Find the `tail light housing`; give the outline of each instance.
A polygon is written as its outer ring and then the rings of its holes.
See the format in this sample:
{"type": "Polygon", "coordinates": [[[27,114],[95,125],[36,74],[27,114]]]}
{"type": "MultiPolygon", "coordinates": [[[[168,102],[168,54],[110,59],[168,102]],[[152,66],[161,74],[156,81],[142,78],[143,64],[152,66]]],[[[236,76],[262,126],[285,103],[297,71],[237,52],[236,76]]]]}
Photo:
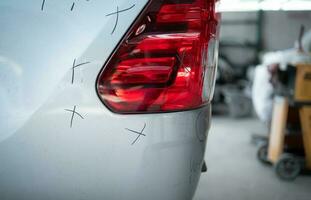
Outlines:
{"type": "Polygon", "coordinates": [[[219,15],[215,13],[215,0],[151,0],[129,30],[99,74],[97,81],[96,87],[98,95],[104,104],[112,111],[118,113],[136,113],[167,112],[194,109],[202,106],[210,101],[213,93],[217,63],[219,15]]]}

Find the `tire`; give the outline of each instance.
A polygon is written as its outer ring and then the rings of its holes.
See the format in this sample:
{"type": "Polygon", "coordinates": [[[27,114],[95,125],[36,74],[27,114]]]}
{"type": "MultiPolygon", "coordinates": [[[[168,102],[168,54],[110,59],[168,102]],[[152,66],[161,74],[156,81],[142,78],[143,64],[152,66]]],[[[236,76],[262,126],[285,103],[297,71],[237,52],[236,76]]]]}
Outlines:
{"type": "Polygon", "coordinates": [[[260,162],[264,164],[271,164],[271,163],[268,159],[268,145],[266,144],[264,144],[260,146],[257,151],[257,157],[260,162]]]}
{"type": "Polygon", "coordinates": [[[291,181],[295,180],[300,173],[302,169],[302,162],[296,156],[289,154],[285,154],[281,156],[281,157],[277,162],[275,165],[275,172],[277,176],[283,180],[291,181]]]}

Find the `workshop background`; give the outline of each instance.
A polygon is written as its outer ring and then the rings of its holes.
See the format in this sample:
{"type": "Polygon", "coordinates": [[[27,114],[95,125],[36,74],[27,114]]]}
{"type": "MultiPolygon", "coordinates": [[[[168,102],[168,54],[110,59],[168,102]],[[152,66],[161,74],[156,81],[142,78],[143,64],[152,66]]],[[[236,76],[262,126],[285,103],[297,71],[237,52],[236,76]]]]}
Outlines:
{"type": "Polygon", "coordinates": [[[207,172],[203,173],[194,200],[222,200],[226,199],[235,200],[254,200],[259,199],[288,200],[293,199],[306,200],[311,198],[311,105],[311,0],[221,0],[218,8],[222,15],[220,39],[219,61],[214,100],[212,123],[205,156],[207,165],[207,172]]]}

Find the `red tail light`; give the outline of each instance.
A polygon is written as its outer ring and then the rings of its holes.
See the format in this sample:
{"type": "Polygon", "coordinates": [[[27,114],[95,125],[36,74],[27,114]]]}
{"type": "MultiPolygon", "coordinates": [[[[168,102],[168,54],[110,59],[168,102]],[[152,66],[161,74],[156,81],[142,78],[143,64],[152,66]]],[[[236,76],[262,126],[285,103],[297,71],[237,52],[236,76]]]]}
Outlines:
{"type": "Polygon", "coordinates": [[[215,71],[217,63],[218,41],[218,23],[219,17],[215,13],[215,0],[152,0],[138,18],[103,69],[98,78],[97,87],[97,91],[100,98],[107,107],[114,112],[121,113],[139,113],[176,111],[192,109],[200,107],[210,101],[213,92],[215,71]]]}

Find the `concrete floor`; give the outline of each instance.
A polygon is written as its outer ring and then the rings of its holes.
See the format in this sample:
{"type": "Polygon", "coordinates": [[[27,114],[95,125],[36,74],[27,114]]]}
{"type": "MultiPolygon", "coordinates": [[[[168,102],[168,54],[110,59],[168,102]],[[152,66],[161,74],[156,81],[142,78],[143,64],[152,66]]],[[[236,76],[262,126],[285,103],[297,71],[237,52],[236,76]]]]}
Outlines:
{"type": "Polygon", "coordinates": [[[250,143],[251,133],[263,133],[265,129],[261,123],[255,119],[246,119],[238,120],[227,118],[213,117],[211,130],[209,136],[206,154],[206,159],[209,172],[202,174],[194,200],[261,200],[265,199],[270,200],[311,200],[311,176],[300,176],[293,182],[285,182],[278,179],[275,174],[272,167],[262,165],[256,158],[257,147],[250,143]]]}

